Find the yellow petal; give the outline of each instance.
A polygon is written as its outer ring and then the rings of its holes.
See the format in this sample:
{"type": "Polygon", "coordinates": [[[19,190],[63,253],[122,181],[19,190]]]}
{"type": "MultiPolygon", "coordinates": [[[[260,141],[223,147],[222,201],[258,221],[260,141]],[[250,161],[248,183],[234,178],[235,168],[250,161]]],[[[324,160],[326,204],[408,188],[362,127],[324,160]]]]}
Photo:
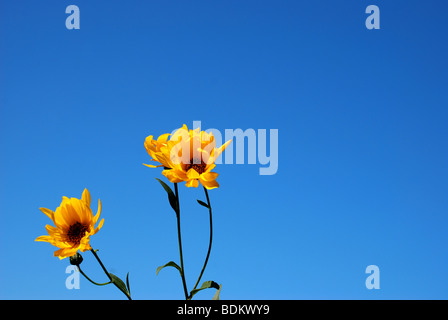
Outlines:
{"type": "Polygon", "coordinates": [[[47,235],[42,235],[44,236],[40,236],[35,239],[35,241],[51,242],[53,242],[53,238],[47,235]]]}
{"type": "Polygon", "coordinates": [[[228,141],[225,144],[218,148],[213,149],[213,156],[212,154],[213,162],[219,157],[219,156],[227,147],[232,141],[232,139],[228,141]]]}
{"type": "Polygon", "coordinates": [[[212,170],[217,166],[214,164],[210,164],[206,166],[206,169],[204,173],[210,172],[212,170]]]}
{"type": "Polygon", "coordinates": [[[165,133],[167,134],[162,134],[157,140],[157,142],[162,143],[166,143],[166,140],[167,142],[169,136],[172,134],[168,133],[165,133]]]}
{"type": "Polygon", "coordinates": [[[150,168],[154,168],[161,167],[164,165],[153,166],[155,165],[142,164],[150,168]]]}
{"type": "Polygon", "coordinates": [[[187,126],[184,124],[182,128],[180,128],[171,136],[170,141],[178,143],[180,140],[187,140],[189,137],[189,132],[187,126]]]}
{"type": "Polygon", "coordinates": [[[194,179],[198,179],[200,175],[199,174],[194,168],[192,168],[188,170],[187,175],[187,176],[189,180],[194,179]]]}
{"type": "MultiPolygon", "coordinates": [[[[199,148],[198,147],[197,152],[200,156],[200,158],[203,163],[207,163],[209,161],[210,155],[209,151],[208,151],[205,149],[199,148]]],[[[198,159],[199,159],[199,157],[195,157],[198,159]]]]}
{"type": "Polygon", "coordinates": [[[178,173],[178,171],[173,169],[170,169],[162,171],[162,174],[166,177],[167,177],[170,182],[174,183],[178,183],[187,180],[185,179],[181,179],[177,173],[178,173]]]}
{"type": "Polygon", "coordinates": [[[199,183],[198,180],[194,179],[190,180],[186,182],[186,187],[198,187],[199,183]]]}
{"type": "Polygon", "coordinates": [[[55,213],[54,216],[54,220],[53,220],[57,228],[61,228],[64,229],[69,228],[69,226],[75,222],[71,216],[70,217],[69,209],[72,210],[68,199],[67,201],[63,201],[63,203],[61,203],[61,206],[57,208],[55,213]]]}
{"type": "Polygon", "coordinates": [[[219,184],[215,181],[217,180],[207,181],[206,181],[200,178],[199,180],[203,186],[207,189],[211,189],[218,188],[219,186],[219,184]]]}
{"type": "Polygon", "coordinates": [[[82,252],[84,252],[91,249],[91,247],[89,243],[89,236],[85,236],[87,237],[82,238],[78,247],[78,249],[82,252]]]}
{"type": "Polygon", "coordinates": [[[152,144],[153,138],[153,136],[151,135],[145,138],[145,144],[144,142],[145,146],[147,144],[149,144],[147,145],[152,144]]]}
{"type": "MultiPolygon", "coordinates": [[[[85,225],[87,218],[84,213],[86,211],[85,208],[85,202],[75,198],[71,198],[71,206],[67,206],[68,209],[70,213],[71,218],[76,222],[77,221],[85,225]]],[[[70,225],[72,224],[71,222],[70,225]]]]}
{"type": "Polygon", "coordinates": [[[54,227],[50,225],[46,225],[45,227],[47,231],[50,236],[55,237],[53,236],[57,233],[58,234],[60,233],[58,228],[54,227]]]}
{"type": "Polygon", "coordinates": [[[54,212],[52,210],[45,208],[39,208],[42,212],[48,216],[51,220],[54,220],[54,212]]]}
{"type": "Polygon", "coordinates": [[[99,222],[98,226],[97,226],[92,234],[96,234],[102,227],[104,223],[104,218],[99,222]]]}
{"type": "Polygon", "coordinates": [[[205,181],[210,181],[215,180],[218,176],[219,174],[215,172],[206,172],[202,174],[201,175],[201,179],[205,181]]]}
{"type": "Polygon", "coordinates": [[[91,202],[91,197],[89,191],[85,188],[82,194],[82,198],[81,199],[88,205],[86,206],[90,206],[91,202]]]}
{"type": "Polygon", "coordinates": [[[56,256],[60,258],[61,260],[68,257],[72,256],[76,253],[78,249],[76,248],[63,248],[54,252],[54,256],[56,256]]]}
{"type": "Polygon", "coordinates": [[[201,147],[210,153],[215,147],[216,143],[215,139],[212,133],[211,132],[208,136],[207,133],[203,131],[203,134],[201,138],[201,147]]]}
{"type": "Polygon", "coordinates": [[[95,225],[99,218],[101,213],[102,207],[101,201],[99,198],[98,203],[98,208],[97,213],[94,217],[93,220],[93,224],[95,225]]]}

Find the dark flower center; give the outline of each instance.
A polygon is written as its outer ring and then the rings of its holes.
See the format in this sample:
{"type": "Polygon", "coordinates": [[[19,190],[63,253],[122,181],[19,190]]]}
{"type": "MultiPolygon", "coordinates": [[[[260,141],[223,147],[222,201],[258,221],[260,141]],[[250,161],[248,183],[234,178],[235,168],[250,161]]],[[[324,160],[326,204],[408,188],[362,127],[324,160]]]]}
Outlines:
{"type": "Polygon", "coordinates": [[[84,225],[79,222],[76,222],[76,223],[70,226],[67,235],[69,242],[73,243],[74,245],[78,245],[88,229],[88,226],[84,225]]]}
{"type": "Polygon", "coordinates": [[[191,159],[190,162],[191,163],[185,164],[185,171],[188,172],[188,170],[193,169],[200,174],[204,173],[206,169],[206,163],[203,162],[201,158],[200,162],[200,164],[198,159],[191,159]]]}

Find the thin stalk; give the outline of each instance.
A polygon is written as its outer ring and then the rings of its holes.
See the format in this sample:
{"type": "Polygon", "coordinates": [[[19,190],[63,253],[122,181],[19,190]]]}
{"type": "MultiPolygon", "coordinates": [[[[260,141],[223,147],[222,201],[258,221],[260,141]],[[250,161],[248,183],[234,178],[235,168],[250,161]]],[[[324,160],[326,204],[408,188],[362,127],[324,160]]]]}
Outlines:
{"type": "Polygon", "coordinates": [[[112,282],[112,279],[107,270],[98,256],[95,251],[96,250],[91,249],[90,251],[91,251],[99,263],[105,273],[111,282],[112,282]]]}
{"type": "Polygon", "coordinates": [[[207,265],[211,250],[212,245],[213,233],[212,211],[212,210],[207,189],[204,186],[205,196],[206,194],[207,203],[209,210],[210,231],[210,235],[208,251],[206,257],[203,267],[195,285],[193,289],[194,290],[196,289],[199,283],[207,265]]]}
{"type": "Polygon", "coordinates": [[[77,265],[79,272],[89,281],[94,284],[98,286],[101,286],[106,285],[112,283],[112,281],[111,281],[104,283],[98,283],[90,279],[82,270],[80,266],[81,265],[77,265]]]}
{"type": "Polygon", "coordinates": [[[180,206],[178,188],[177,183],[174,183],[175,189],[175,193],[177,204],[177,210],[176,214],[177,220],[177,225],[178,237],[179,249],[181,268],[181,275],[183,286],[186,301],[188,298],[188,292],[185,277],[182,247],[181,236],[180,215],[180,206]]]}
{"type": "Polygon", "coordinates": [[[129,300],[132,300],[129,294],[121,290],[116,284],[113,280],[109,273],[96,253],[95,250],[91,249],[90,251],[91,251],[99,263],[103,270],[107,276],[109,278],[110,282],[114,283],[115,286],[126,295],[129,300]]]}

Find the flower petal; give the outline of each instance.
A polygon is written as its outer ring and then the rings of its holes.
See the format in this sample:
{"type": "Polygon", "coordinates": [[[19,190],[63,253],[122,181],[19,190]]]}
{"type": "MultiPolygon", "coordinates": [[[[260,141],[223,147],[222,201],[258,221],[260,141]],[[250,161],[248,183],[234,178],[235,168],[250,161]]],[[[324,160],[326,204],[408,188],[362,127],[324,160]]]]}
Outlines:
{"type": "Polygon", "coordinates": [[[206,169],[204,173],[210,172],[212,170],[217,166],[214,164],[210,164],[206,166],[206,169]]]}
{"type": "Polygon", "coordinates": [[[99,222],[98,226],[97,226],[92,234],[92,235],[97,233],[102,227],[104,223],[104,218],[99,222]]]}
{"type": "Polygon", "coordinates": [[[142,164],[150,168],[154,168],[161,167],[164,165],[160,165],[154,166],[155,165],[142,164]]]}
{"type": "Polygon", "coordinates": [[[71,248],[63,248],[58,250],[54,252],[54,256],[60,257],[58,258],[61,259],[61,260],[68,257],[72,256],[77,253],[75,252],[79,249],[70,247],[71,248]]]}
{"type": "Polygon", "coordinates": [[[94,216],[92,224],[95,225],[99,218],[101,213],[102,207],[101,201],[99,198],[98,203],[98,207],[97,214],[94,216]]]}
{"type": "Polygon", "coordinates": [[[232,139],[228,141],[223,145],[221,145],[221,147],[213,149],[212,154],[212,158],[214,163],[219,156],[227,147],[232,141],[232,139]]]}
{"type": "Polygon", "coordinates": [[[203,186],[207,189],[211,189],[218,188],[219,186],[218,182],[215,181],[217,180],[207,181],[206,181],[200,178],[199,180],[203,186]]]}
{"type": "Polygon", "coordinates": [[[35,241],[39,241],[48,242],[52,243],[53,242],[53,238],[47,235],[42,235],[44,236],[40,236],[35,239],[35,241]]]}
{"type": "Polygon", "coordinates": [[[191,179],[193,180],[188,180],[186,183],[186,187],[196,187],[194,188],[198,187],[199,183],[197,179],[191,179]]]}
{"type": "Polygon", "coordinates": [[[199,174],[194,168],[192,168],[188,170],[187,175],[187,176],[189,180],[194,179],[198,179],[200,175],[199,174]]]}
{"type": "Polygon", "coordinates": [[[201,175],[201,179],[205,181],[210,181],[215,180],[218,176],[219,174],[215,172],[206,172],[202,174],[201,175]]]}
{"type": "Polygon", "coordinates": [[[92,222],[93,216],[92,212],[89,206],[87,206],[85,202],[81,200],[75,198],[71,198],[71,206],[74,211],[71,212],[71,215],[74,220],[75,221],[79,222],[82,224],[89,224],[92,222]]]}
{"type": "Polygon", "coordinates": [[[162,134],[157,140],[158,143],[166,143],[168,139],[168,137],[172,134],[168,133],[165,133],[167,134],[162,134]]]}
{"type": "Polygon", "coordinates": [[[91,197],[89,191],[85,188],[82,194],[82,196],[81,200],[82,200],[88,205],[86,206],[90,206],[91,202],[91,197]]]}
{"type": "Polygon", "coordinates": [[[67,198],[68,200],[63,199],[63,201],[60,206],[56,210],[54,216],[54,220],[53,220],[57,228],[63,229],[67,229],[74,221],[69,212],[68,211],[68,207],[72,208],[70,207],[72,206],[67,204],[71,201],[67,198]]]}
{"type": "Polygon", "coordinates": [[[186,180],[186,174],[184,172],[185,177],[183,180],[182,178],[184,177],[179,176],[180,171],[173,169],[169,169],[162,171],[162,173],[165,177],[167,177],[170,182],[174,183],[178,183],[186,180]]]}
{"type": "Polygon", "coordinates": [[[48,216],[51,220],[54,220],[54,212],[52,210],[45,208],[39,208],[42,212],[48,216]]]}

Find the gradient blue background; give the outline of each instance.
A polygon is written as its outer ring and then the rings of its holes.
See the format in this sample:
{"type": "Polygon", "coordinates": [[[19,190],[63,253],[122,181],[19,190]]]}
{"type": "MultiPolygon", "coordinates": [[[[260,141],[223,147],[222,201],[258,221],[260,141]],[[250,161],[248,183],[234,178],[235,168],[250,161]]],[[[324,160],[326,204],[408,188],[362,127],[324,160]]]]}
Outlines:
{"type": "MultiPolygon", "coordinates": [[[[448,190],[447,8],[444,1],[264,1],[256,0],[208,1],[0,1],[0,195],[0,299],[125,299],[114,286],[96,287],[82,278],[79,291],[65,288],[67,260],[54,259],[52,245],[34,241],[51,222],[38,207],[57,208],[63,195],[79,198],[84,188],[90,189],[94,213],[100,197],[103,207],[104,228],[90,240],[109,270],[123,278],[129,270],[132,294],[135,299],[183,299],[180,277],[175,269],[165,269],[156,277],[155,268],[171,260],[179,262],[175,216],[156,177],[161,178],[160,170],[143,167],[149,159],[142,142],[150,134],[157,136],[199,119],[203,129],[279,129],[279,169],[275,176],[259,176],[260,164],[218,165],[220,188],[209,192],[214,210],[214,243],[210,260],[203,279],[223,283],[221,299],[447,299],[448,270],[447,236],[448,190]],[[81,8],[81,30],[67,30],[65,8],[72,3],[81,8]],[[381,30],[367,30],[365,8],[372,3],[381,9],[381,30]],[[365,289],[366,267],[373,264],[380,268],[380,290],[365,289]]],[[[181,184],[182,228],[187,282],[191,290],[202,265],[208,243],[208,213],[194,199],[205,199],[201,188],[187,188],[181,184]]],[[[84,270],[98,282],[107,280],[90,252],[85,252],[84,270]]],[[[211,299],[215,290],[199,292],[198,299],[211,299]]]]}

